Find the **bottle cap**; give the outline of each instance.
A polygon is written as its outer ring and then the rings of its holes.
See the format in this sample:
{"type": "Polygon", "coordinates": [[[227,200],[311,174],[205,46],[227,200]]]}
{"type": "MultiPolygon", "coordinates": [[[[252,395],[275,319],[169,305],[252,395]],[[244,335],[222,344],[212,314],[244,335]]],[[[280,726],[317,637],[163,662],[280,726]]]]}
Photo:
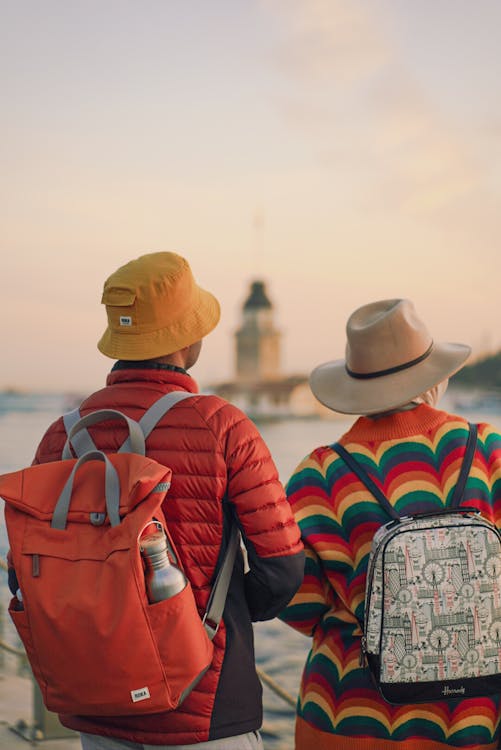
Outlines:
{"type": "Polygon", "coordinates": [[[166,537],[164,533],[159,531],[152,534],[148,534],[140,539],[140,543],[141,549],[147,552],[152,549],[158,550],[161,549],[167,549],[167,542],[166,537]]]}

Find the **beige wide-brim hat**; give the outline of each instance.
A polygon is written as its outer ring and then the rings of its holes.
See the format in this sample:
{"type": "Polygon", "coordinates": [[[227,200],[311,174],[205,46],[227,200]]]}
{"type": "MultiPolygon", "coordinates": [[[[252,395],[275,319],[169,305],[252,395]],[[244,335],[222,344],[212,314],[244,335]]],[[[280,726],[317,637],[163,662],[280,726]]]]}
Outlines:
{"type": "Polygon", "coordinates": [[[452,375],[462,367],[471,352],[470,346],[457,343],[438,343],[433,341],[425,325],[418,317],[412,302],[406,299],[391,299],[374,302],[359,308],[349,317],[346,328],[347,339],[345,358],[324,363],[315,368],[310,376],[310,387],[316,398],[327,407],[340,413],[368,415],[386,411],[402,406],[452,375]]]}
{"type": "Polygon", "coordinates": [[[98,344],[98,349],[109,358],[135,361],[168,355],[200,340],[213,330],[220,319],[220,304],[214,296],[197,285],[187,260],[174,252],[157,252],[143,255],[121,267],[106,280],[101,301],[106,307],[108,325],[98,344]]]}

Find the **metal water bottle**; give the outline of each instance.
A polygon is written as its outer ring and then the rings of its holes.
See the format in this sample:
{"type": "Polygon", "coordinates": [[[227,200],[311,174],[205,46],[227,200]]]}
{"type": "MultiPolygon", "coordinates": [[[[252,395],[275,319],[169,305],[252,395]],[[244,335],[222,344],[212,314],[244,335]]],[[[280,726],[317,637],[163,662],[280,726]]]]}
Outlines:
{"type": "Polygon", "coordinates": [[[149,602],[153,603],[165,600],[178,593],[185,588],[187,581],[182,571],[170,562],[168,555],[168,549],[167,538],[163,531],[158,531],[154,533],[141,538],[140,543],[141,552],[145,563],[145,577],[146,589],[149,602]]]}

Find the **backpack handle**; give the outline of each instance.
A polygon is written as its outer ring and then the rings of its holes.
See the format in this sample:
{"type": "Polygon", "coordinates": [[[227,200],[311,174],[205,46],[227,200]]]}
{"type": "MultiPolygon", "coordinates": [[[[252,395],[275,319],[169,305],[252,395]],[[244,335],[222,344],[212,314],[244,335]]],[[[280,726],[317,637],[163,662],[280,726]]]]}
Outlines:
{"type": "Polygon", "coordinates": [[[75,475],[81,465],[91,460],[99,460],[105,462],[105,495],[106,509],[111,526],[116,526],[120,524],[119,506],[120,496],[120,487],[118,475],[116,469],[106,455],[101,451],[94,450],[87,453],[77,460],[69,476],[57,501],[52,518],[51,524],[51,528],[62,530],[66,529],[67,517],[71,501],[75,475]]]}
{"type": "MultiPolygon", "coordinates": [[[[61,458],[65,459],[72,458],[71,449],[71,442],[75,435],[89,426],[105,420],[114,419],[121,419],[126,422],[129,430],[130,452],[145,456],[145,437],[138,423],[128,417],[120,411],[109,409],[102,409],[91,413],[81,418],[70,428],[61,458]]],[[[95,448],[93,443],[88,448],[95,448]]]]}

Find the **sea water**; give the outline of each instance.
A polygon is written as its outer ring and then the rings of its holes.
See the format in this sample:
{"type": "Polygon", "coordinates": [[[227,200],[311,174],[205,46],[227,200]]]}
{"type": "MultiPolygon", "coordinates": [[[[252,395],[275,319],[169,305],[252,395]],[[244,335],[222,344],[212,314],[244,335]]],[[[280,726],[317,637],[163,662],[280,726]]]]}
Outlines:
{"type": "MultiPolygon", "coordinates": [[[[309,649],[309,639],[276,620],[254,625],[257,666],[267,677],[263,687],[264,713],[263,735],[265,750],[289,750],[293,747],[294,709],[291,704],[296,700],[303,666],[309,649]]],[[[0,473],[16,470],[31,463],[37,446],[48,425],[62,413],[73,406],[64,394],[0,394],[0,473]]],[[[281,479],[285,483],[303,457],[316,447],[334,442],[347,430],[355,419],[350,417],[337,417],[332,419],[271,420],[259,422],[258,427],[274,458],[281,479]]],[[[501,430],[501,394],[448,393],[440,404],[443,409],[462,414],[472,422],[488,421],[501,430]]],[[[19,647],[17,636],[4,615],[4,640],[19,647]]],[[[7,540],[3,522],[0,522],[0,555],[4,558],[7,548],[7,540]]],[[[5,576],[0,570],[0,600],[6,603],[8,595],[5,576]]],[[[5,658],[4,669],[12,669],[12,658],[5,658]]]]}

